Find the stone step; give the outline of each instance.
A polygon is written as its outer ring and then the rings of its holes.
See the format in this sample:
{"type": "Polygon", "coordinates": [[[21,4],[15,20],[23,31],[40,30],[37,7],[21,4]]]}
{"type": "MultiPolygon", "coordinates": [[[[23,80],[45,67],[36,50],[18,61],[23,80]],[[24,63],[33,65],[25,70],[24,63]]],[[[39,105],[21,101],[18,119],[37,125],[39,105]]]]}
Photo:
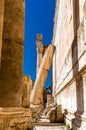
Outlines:
{"type": "Polygon", "coordinates": [[[33,130],[66,130],[66,126],[63,124],[58,123],[60,124],[58,124],[54,123],[56,124],[46,123],[41,123],[39,124],[35,124],[35,126],[33,130]]]}
{"type": "Polygon", "coordinates": [[[46,116],[42,115],[39,117],[44,119],[45,117],[46,116]]]}
{"type": "Polygon", "coordinates": [[[35,125],[37,126],[41,126],[39,125],[44,126],[65,126],[65,123],[53,123],[47,122],[43,122],[39,123],[41,122],[36,122],[35,125]]]}
{"type": "Polygon", "coordinates": [[[49,124],[50,120],[48,119],[44,119],[46,118],[42,119],[39,119],[38,122],[42,122],[47,123],[48,122],[49,124]]]}

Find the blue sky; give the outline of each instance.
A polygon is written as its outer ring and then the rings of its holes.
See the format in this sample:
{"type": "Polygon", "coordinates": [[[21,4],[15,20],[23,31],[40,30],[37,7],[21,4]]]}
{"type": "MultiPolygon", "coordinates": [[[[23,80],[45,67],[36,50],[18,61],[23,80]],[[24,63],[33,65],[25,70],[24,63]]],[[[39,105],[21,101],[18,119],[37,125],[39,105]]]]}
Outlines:
{"type": "MultiPolygon", "coordinates": [[[[25,0],[25,29],[24,46],[24,60],[23,73],[27,75],[30,75],[33,80],[35,80],[36,76],[36,61],[37,57],[36,52],[36,34],[41,33],[42,33],[43,37],[43,44],[45,45],[49,45],[51,43],[53,32],[53,26],[54,20],[53,22],[54,16],[55,4],[55,0],[25,0]]],[[[51,72],[50,70],[45,86],[51,86],[51,72]]]]}

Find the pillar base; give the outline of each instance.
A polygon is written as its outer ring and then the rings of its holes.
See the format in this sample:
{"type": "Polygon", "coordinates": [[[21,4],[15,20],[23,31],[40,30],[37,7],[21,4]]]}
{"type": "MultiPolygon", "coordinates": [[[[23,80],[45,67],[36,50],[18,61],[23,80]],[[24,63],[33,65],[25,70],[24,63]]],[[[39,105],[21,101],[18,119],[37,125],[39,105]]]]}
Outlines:
{"type": "Polygon", "coordinates": [[[26,129],[30,128],[31,122],[32,120],[31,115],[31,111],[32,110],[23,108],[15,107],[9,107],[7,108],[0,108],[0,130],[28,130],[26,129]]]}

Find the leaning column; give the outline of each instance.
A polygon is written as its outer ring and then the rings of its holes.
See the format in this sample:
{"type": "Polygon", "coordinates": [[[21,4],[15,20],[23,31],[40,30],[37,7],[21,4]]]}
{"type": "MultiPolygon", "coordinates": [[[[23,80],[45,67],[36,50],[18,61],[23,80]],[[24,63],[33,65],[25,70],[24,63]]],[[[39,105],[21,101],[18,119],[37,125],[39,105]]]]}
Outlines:
{"type": "Polygon", "coordinates": [[[40,101],[41,97],[41,93],[43,90],[44,85],[47,77],[48,73],[49,70],[51,65],[54,52],[55,48],[54,45],[49,45],[48,48],[47,48],[45,53],[40,67],[38,72],[37,77],[35,82],[34,87],[32,91],[30,99],[30,103],[36,105],[40,105],[41,103],[41,99],[40,101]]]}

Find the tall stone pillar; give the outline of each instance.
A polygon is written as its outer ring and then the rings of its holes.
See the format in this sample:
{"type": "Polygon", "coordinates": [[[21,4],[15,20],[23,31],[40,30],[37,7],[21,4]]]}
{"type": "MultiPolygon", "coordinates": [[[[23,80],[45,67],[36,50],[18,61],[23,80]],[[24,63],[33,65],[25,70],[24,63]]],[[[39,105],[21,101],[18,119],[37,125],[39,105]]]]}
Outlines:
{"type": "MultiPolygon", "coordinates": [[[[0,107],[21,107],[22,105],[22,89],[21,85],[22,77],[22,71],[23,55],[23,51],[24,45],[23,47],[24,39],[24,0],[5,0],[4,3],[4,17],[3,36],[2,53],[1,59],[2,59],[1,63],[0,74],[0,107]]],[[[1,2],[3,0],[0,0],[0,4],[1,2]]]]}
{"type": "Polygon", "coordinates": [[[30,103],[36,105],[40,105],[41,103],[41,99],[40,101],[41,97],[41,93],[43,90],[44,85],[47,77],[48,73],[49,70],[51,65],[54,52],[55,48],[54,45],[49,45],[45,53],[40,67],[38,72],[37,77],[35,82],[34,87],[32,91],[30,99],[30,103]]]}
{"type": "Polygon", "coordinates": [[[4,0],[0,0],[0,66],[1,64],[1,58],[2,46],[2,41],[3,29],[3,25],[4,13],[4,0]]]}
{"type": "MultiPolygon", "coordinates": [[[[37,76],[39,69],[42,62],[43,55],[44,51],[44,47],[42,43],[43,36],[41,35],[43,34],[37,34],[37,38],[36,42],[37,48],[37,67],[36,65],[37,69],[36,74],[37,76]]],[[[43,90],[41,93],[41,99],[40,100],[42,104],[43,102],[43,90]]]]}
{"type": "Polygon", "coordinates": [[[42,34],[37,34],[37,38],[36,42],[37,48],[37,74],[38,72],[38,71],[40,67],[42,61],[44,49],[42,42],[42,34]]]}
{"type": "MultiPolygon", "coordinates": [[[[19,130],[27,130],[29,126],[30,123],[31,125],[31,114],[30,109],[28,109],[22,108],[22,71],[23,55],[23,51],[24,45],[23,47],[24,37],[24,0],[4,0],[4,15],[3,31],[2,50],[1,60],[0,77],[0,130],[14,130],[12,129],[19,130]]],[[[0,0],[0,3],[3,2],[3,0],[0,0]]],[[[1,3],[0,5],[0,9],[2,8],[1,3]]],[[[1,27],[1,23],[0,25],[1,27]]],[[[1,41],[1,37],[0,38],[1,41]]],[[[1,36],[1,33],[0,35],[1,36]]]]}
{"type": "Polygon", "coordinates": [[[23,107],[28,108],[30,105],[30,101],[31,87],[32,87],[31,84],[32,81],[30,76],[28,76],[24,75],[23,78],[23,87],[22,85],[23,89],[22,93],[23,93],[22,99],[23,103],[22,101],[23,105],[22,103],[23,107]]]}

